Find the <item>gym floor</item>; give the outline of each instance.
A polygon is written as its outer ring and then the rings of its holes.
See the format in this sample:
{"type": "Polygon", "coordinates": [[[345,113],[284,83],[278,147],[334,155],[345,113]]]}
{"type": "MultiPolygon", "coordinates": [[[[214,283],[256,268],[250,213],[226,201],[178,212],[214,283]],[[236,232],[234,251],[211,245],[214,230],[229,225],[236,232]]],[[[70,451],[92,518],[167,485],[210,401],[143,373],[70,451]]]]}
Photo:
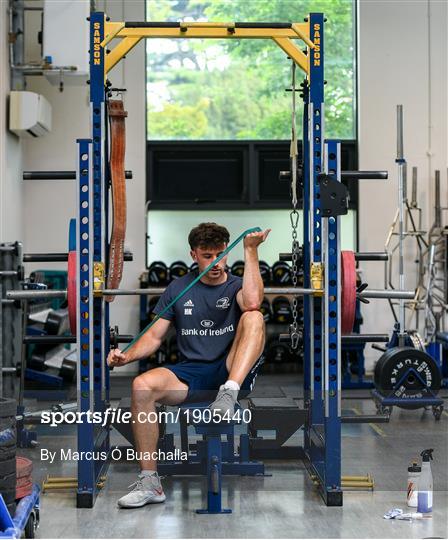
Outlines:
{"type": "MultiPolygon", "coordinates": [[[[119,461],[111,464],[104,489],[99,495],[93,509],[76,509],[74,491],[47,492],[41,495],[41,524],[35,536],[42,538],[303,538],[312,537],[335,538],[446,538],[448,531],[448,484],[447,435],[448,414],[445,410],[437,423],[431,412],[423,410],[408,411],[394,408],[389,424],[344,424],[342,430],[343,475],[373,475],[376,488],[372,491],[345,491],[343,508],[325,506],[301,461],[265,461],[267,477],[223,477],[223,507],[232,507],[233,513],[229,515],[197,515],[194,510],[203,507],[206,496],[206,483],[203,477],[167,477],[162,481],[167,497],[165,504],[148,506],[133,510],[118,510],[116,501],[136,479],[137,465],[119,461]],[[434,448],[434,509],[432,518],[413,522],[384,520],[382,515],[391,508],[405,508],[407,470],[408,462],[427,446],[434,448]]],[[[38,426],[39,447],[31,450],[20,450],[20,454],[34,459],[34,480],[40,483],[48,476],[76,476],[76,463],[66,462],[47,465],[40,458],[40,449],[76,448],[75,428],[71,426],[52,428],[38,426]]],[[[300,398],[302,384],[298,375],[261,375],[252,396],[275,397],[281,395],[300,398]]],[[[343,414],[375,414],[375,408],[367,390],[344,391],[343,414]]],[[[112,397],[129,394],[130,378],[114,385],[112,397]]],[[[113,431],[112,444],[125,444],[124,438],[113,431]]],[[[301,444],[301,434],[297,434],[288,444],[301,444]]]]}

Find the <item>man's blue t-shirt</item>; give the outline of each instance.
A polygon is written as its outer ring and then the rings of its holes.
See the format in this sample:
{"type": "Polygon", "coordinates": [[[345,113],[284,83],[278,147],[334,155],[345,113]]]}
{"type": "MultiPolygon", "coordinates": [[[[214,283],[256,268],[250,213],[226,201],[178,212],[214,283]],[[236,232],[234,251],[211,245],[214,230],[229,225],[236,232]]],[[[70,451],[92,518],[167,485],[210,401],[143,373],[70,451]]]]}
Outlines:
{"type": "MultiPolygon", "coordinates": [[[[177,342],[181,360],[198,361],[212,361],[226,357],[231,348],[241,314],[236,298],[238,292],[242,287],[242,279],[227,273],[227,280],[223,284],[212,286],[199,281],[161,317],[173,322],[177,332],[177,342]]],[[[154,313],[158,314],[187,286],[198,276],[197,272],[190,273],[170,283],[154,309],[154,313]]]]}

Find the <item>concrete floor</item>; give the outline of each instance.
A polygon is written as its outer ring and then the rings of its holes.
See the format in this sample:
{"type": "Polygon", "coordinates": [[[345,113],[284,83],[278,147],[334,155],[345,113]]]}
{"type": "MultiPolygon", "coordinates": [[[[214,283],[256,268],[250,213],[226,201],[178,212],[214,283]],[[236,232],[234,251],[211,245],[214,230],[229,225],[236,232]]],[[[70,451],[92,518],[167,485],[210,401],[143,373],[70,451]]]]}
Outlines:
{"type": "MultiPolygon", "coordinates": [[[[372,474],[375,480],[375,491],[345,491],[343,508],[329,508],[324,505],[301,462],[266,461],[267,477],[223,477],[223,505],[234,509],[231,515],[198,515],[193,511],[204,506],[206,494],[205,480],[200,477],[168,477],[162,481],[168,499],[164,504],[148,506],[133,510],[118,510],[115,502],[136,479],[137,465],[125,463],[111,463],[106,484],[99,496],[93,509],[76,509],[74,492],[52,492],[41,495],[41,524],[36,534],[38,538],[429,538],[446,538],[448,534],[448,466],[447,437],[448,415],[445,411],[440,421],[436,423],[430,411],[409,411],[394,409],[389,424],[343,424],[343,475],[372,474]],[[383,514],[393,507],[405,508],[407,463],[427,447],[435,448],[433,470],[435,485],[433,518],[411,522],[384,521],[383,514]]],[[[270,376],[259,378],[255,395],[274,396],[281,394],[297,397],[299,385],[296,376],[270,376]]],[[[58,462],[50,466],[40,461],[40,449],[19,451],[34,460],[34,480],[40,482],[47,476],[76,476],[76,463],[58,462]]],[[[76,447],[73,427],[39,428],[40,447],[52,449],[76,447]]],[[[375,413],[372,400],[355,398],[369,395],[367,390],[345,392],[346,396],[356,399],[343,399],[343,414],[375,413]]],[[[115,432],[112,443],[120,443],[124,440],[115,432]]],[[[299,433],[292,442],[300,441],[299,433]]]]}

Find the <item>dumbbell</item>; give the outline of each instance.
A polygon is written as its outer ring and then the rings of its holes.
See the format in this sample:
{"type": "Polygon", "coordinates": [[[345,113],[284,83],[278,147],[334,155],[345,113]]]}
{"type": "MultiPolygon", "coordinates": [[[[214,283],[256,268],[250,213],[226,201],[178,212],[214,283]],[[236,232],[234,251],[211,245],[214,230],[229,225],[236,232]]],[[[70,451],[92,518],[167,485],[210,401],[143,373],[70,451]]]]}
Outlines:
{"type": "Polygon", "coordinates": [[[77,367],[77,363],[76,359],[64,358],[61,367],[59,371],[59,376],[63,378],[68,384],[74,381],[76,377],[77,367]]]}
{"type": "Polygon", "coordinates": [[[232,274],[238,277],[243,277],[245,262],[241,260],[237,260],[231,267],[231,274],[232,274]]]}
{"type": "Polygon", "coordinates": [[[162,365],[166,363],[167,355],[167,346],[166,341],[164,341],[156,352],[155,352],[148,358],[148,362],[154,364],[158,365],[162,365]]]}
{"type": "Polygon", "coordinates": [[[168,269],[166,264],[160,261],[153,261],[149,267],[148,272],[148,284],[152,286],[164,286],[168,284],[168,269]]]}
{"type": "Polygon", "coordinates": [[[159,294],[156,296],[151,296],[148,301],[147,308],[147,315],[146,319],[147,323],[146,322],[145,326],[155,318],[156,314],[152,312],[155,308],[160,298],[159,294]]]}
{"type": "Polygon", "coordinates": [[[264,284],[265,285],[269,285],[271,281],[271,269],[269,265],[264,261],[260,261],[259,264],[259,268],[261,277],[264,284]]]}
{"type": "Polygon", "coordinates": [[[294,361],[294,357],[289,344],[285,342],[279,342],[279,335],[273,335],[268,341],[265,348],[265,358],[267,363],[276,364],[285,363],[294,361]]]}
{"type": "Polygon", "coordinates": [[[47,370],[49,366],[45,362],[47,353],[55,347],[51,345],[35,345],[31,357],[27,361],[27,367],[33,370],[42,372],[47,370]]]}
{"type": "Polygon", "coordinates": [[[176,335],[173,335],[168,341],[168,345],[167,349],[168,349],[167,359],[168,363],[173,364],[177,363],[179,360],[179,352],[177,343],[177,339],[176,335]]]}
{"type": "Polygon", "coordinates": [[[265,323],[271,322],[270,321],[272,317],[272,311],[271,306],[269,301],[265,296],[260,307],[260,312],[262,313],[265,323]]]}
{"type": "Polygon", "coordinates": [[[187,274],[189,270],[188,267],[185,262],[181,261],[176,261],[171,264],[171,265],[169,269],[169,277],[170,281],[172,281],[180,278],[187,274]]]}
{"type": "Polygon", "coordinates": [[[272,280],[275,285],[283,286],[291,284],[291,268],[286,262],[282,261],[278,261],[272,265],[272,280]]]}
{"type": "Polygon", "coordinates": [[[288,298],[284,296],[276,296],[272,302],[272,308],[273,318],[274,322],[284,324],[288,324],[292,322],[292,310],[290,302],[288,298]]]}
{"type": "Polygon", "coordinates": [[[69,330],[69,326],[68,309],[60,309],[56,310],[53,310],[48,313],[46,320],[43,327],[44,331],[47,335],[61,335],[65,333],[69,330]]]}
{"type": "Polygon", "coordinates": [[[196,262],[192,263],[189,269],[189,272],[196,272],[198,269],[198,264],[199,263],[196,262]]]}

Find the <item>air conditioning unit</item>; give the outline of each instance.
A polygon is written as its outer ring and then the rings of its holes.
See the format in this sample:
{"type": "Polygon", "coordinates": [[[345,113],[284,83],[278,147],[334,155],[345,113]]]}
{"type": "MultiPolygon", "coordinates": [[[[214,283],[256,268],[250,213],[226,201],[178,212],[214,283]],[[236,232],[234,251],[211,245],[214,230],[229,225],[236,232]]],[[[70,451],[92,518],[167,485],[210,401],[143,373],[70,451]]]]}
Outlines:
{"type": "Polygon", "coordinates": [[[45,135],[51,131],[52,123],[52,113],[51,106],[44,96],[32,92],[24,91],[10,91],[9,114],[9,129],[19,136],[30,137],[37,137],[45,135]]]}

